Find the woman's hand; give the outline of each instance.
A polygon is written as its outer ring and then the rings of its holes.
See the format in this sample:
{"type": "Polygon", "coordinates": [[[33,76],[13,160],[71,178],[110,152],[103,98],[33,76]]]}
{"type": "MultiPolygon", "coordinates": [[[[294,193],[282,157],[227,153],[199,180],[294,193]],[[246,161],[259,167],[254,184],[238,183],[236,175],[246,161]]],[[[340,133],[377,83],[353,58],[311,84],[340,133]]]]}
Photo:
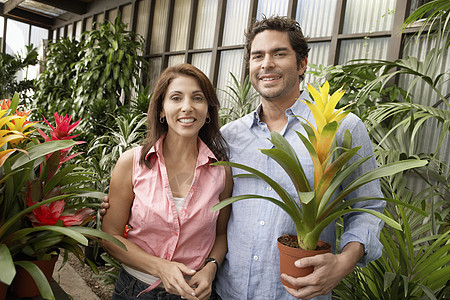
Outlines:
{"type": "Polygon", "coordinates": [[[196,295],[196,293],[192,287],[187,283],[184,277],[184,274],[192,276],[196,274],[196,271],[192,269],[181,263],[164,260],[160,265],[157,272],[158,277],[159,277],[164,285],[165,290],[169,293],[179,295],[183,298],[188,299],[199,299],[196,295]]]}
{"type": "Polygon", "coordinates": [[[217,266],[213,263],[208,263],[200,270],[189,280],[188,285],[194,288],[196,297],[201,300],[205,300],[209,299],[212,291],[212,281],[214,280],[217,270],[217,266]]]}

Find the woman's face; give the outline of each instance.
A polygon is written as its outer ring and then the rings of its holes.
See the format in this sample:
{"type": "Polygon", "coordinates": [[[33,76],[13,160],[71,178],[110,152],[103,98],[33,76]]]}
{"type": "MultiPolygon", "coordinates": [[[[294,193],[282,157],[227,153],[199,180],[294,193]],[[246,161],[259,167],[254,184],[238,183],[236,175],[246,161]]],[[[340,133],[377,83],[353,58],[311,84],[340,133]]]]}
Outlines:
{"type": "Polygon", "coordinates": [[[200,87],[199,83],[194,77],[181,75],[173,80],[169,85],[163,101],[163,108],[160,114],[160,117],[165,117],[168,125],[168,135],[173,135],[181,137],[197,137],[200,130],[203,126],[207,117],[209,117],[208,108],[208,102],[200,87]]]}

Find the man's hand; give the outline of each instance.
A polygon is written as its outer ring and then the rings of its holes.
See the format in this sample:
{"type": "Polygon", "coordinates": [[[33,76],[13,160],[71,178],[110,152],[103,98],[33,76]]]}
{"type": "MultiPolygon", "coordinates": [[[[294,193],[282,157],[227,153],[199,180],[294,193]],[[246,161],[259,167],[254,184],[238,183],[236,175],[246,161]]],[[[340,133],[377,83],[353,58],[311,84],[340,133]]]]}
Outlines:
{"type": "Polygon", "coordinates": [[[334,255],[330,253],[317,255],[312,257],[303,258],[295,262],[296,267],[305,267],[314,266],[314,272],[304,277],[295,278],[286,274],[282,274],[283,279],[296,288],[290,288],[285,286],[285,288],[290,294],[299,299],[310,299],[314,297],[330,293],[334,287],[338,285],[340,281],[353,271],[356,264],[364,254],[364,249],[363,245],[357,242],[351,242],[345,246],[341,254],[334,255]]]}
{"type": "Polygon", "coordinates": [[[102,221],[104,215],[106,215],[107,211],[110,208],[109,199],[107,195],[103,197],[102,202],[100,206],[101,207],[100,212],[100,221],[102,221]]]}

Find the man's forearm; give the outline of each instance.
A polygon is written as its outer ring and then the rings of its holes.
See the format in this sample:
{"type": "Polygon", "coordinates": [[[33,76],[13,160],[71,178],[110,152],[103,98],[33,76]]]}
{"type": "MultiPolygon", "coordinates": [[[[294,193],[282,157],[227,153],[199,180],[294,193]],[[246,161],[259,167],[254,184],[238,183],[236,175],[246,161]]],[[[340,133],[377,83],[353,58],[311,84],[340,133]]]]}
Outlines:
{"type": "Polygon", "coordinates": [[[354,268],[358,262],[364,255],[364,245],[358,242],[349,242],[342,250],[342,251],[339,255],[339,259],[341,262],[342,269],[341,270],[344,274],[343,278],[344,277],[353,272],[354,268]]]}

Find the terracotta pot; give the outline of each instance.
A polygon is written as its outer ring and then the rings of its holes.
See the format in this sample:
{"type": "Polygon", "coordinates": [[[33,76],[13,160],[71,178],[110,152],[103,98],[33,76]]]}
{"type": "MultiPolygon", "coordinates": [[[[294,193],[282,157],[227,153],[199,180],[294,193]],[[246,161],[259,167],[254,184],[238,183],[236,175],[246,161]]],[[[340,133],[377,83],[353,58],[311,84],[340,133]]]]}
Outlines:
{"type": "MultiPolygon", "coordinates": [[[[40,295],[39,289],[30,274],[24,269],[18,266],[16,270],[16,275],[11,285],[12,293],[19,298],[32,297],[40,295]]],[[[48,281],[50,282],[56,262],[58,258],[58,255],[54,255],[50,260],[30,261],[39,267],[44,274],[48,281]]]]}
{"type": "Polygon", "coordinates": [[[7,291],[8,287],[9,286],[2,282],[0,282],[0,300],[5,300],[6,298],[7,291]]]}
{"type": "MultiPolygon", "coordinates": [[[[280,236],[278,239],[278,247],[280,255],[280,274],[285,274],[289,275],[293,277],[302,277],[307,275],[313,272],[314,268],[312,267],[298,268],[294,265],[295,261],[301,258],[314,256],[314,255],[327,253],[331,252],[331,245],[322,241],[318,241],[318,246],[322,248],[325,244],[328,248],[323,250],[305,250],[303,249],[290,247],[280,243],[280,236]]],[[[282,282],[285,286],[293,288],[293,287],[285,281],[280,277],[282,282]]],[[[291,238],[296,239],[298,238],[293,235],[290,235],[291,238]]]]}

